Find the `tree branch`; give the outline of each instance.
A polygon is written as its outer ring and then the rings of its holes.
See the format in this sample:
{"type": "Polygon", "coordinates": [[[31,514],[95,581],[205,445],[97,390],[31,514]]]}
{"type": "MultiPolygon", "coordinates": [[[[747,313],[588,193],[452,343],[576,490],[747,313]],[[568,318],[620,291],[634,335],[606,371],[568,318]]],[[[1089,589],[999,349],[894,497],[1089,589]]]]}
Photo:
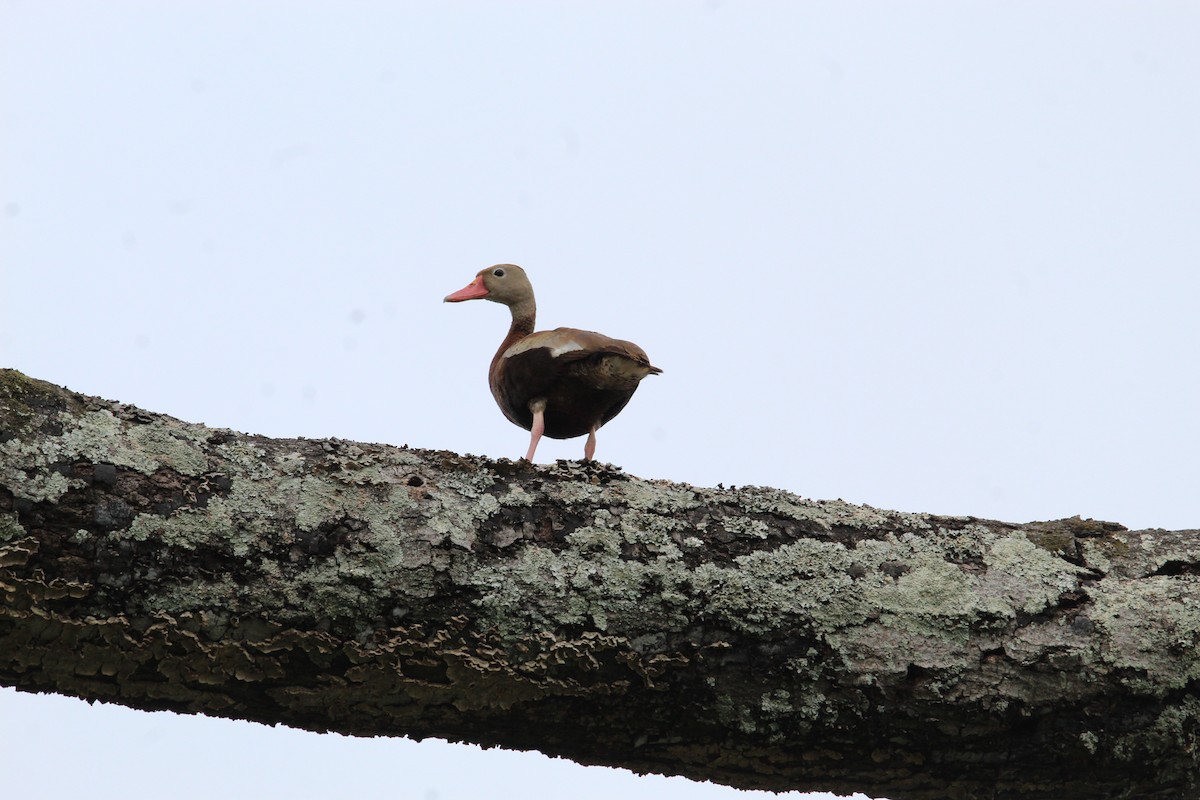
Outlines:
{"type": "Polygon", "coordinates": [[[19,689],[358,735],[436,736],[750,788],[861,791],[903,800],[930,798],[1174,798],[1198,796],[1200,546],[1195,532],[1129,531],[1116,524],[1074,519],[1024,525],[896,512],[804,498],[770,488],[710,489],[633,478],[610,466],[564,462],[546,466],[344,441],[274,440],[204,427],[77,394],[5,369],[0,381],[0,682],[19,689]]]}

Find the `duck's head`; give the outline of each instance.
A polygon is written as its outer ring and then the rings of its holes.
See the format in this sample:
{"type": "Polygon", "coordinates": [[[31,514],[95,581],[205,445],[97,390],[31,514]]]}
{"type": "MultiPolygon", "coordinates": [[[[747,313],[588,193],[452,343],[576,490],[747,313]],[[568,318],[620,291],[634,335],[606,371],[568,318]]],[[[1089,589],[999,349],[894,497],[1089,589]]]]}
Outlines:
{"type": "Polygon", "coordinates": [[[480,271],[472,282],[465,287],[445,297],[444,302],[459,302],[475,299],[486,299],[512,307],[532,303],[533,299],[533,290],[525,272],[521,267],[511,264],[499,264],[480,271]]]}

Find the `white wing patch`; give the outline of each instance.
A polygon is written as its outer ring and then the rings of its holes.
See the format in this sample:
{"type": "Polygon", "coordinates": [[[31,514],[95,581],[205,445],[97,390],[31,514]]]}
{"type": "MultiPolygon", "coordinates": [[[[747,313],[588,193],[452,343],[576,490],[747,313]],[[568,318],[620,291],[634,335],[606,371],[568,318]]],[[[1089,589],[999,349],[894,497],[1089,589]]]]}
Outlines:
{"type": "Polygon", "coordinates": [[[549,350],[551,357],[557,358],[565,353],[584,349],[584,345],[572,339],[559,341],[548,347],[543,342],[548,338],[559,338],[557,337],[541,336],[535,334],[526,337],[513,345],[505,351],[504,357],[509,358],[532,349],[545,348],[549,350]]]}
{"type": "Polygon", "coordinates": [[[585,349],[583,345],[573,340],[569,340],[551,348],[551,353],[552,357],[557,357],[567,352],[585,349]]]}

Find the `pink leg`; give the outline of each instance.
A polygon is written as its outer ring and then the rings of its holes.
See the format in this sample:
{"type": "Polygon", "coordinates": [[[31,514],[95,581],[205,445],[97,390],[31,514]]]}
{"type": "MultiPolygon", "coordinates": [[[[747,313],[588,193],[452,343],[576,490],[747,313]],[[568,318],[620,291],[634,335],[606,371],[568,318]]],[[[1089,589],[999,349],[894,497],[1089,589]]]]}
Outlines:
{"type": "Polygon", "coordinates": [[[531,430],[531,439],[528,451],[525,457],[525,460],[532,462],[539,441],[544,431],[544,408],[535,408],[533,411],[533,420],[531,430]]]}
{"type": "Polygon", "coordinates": [[[584,452],[584,460],[592,460],[594,455],[596,444],[596,428],[592,428],[589,433],[584,452]]]}

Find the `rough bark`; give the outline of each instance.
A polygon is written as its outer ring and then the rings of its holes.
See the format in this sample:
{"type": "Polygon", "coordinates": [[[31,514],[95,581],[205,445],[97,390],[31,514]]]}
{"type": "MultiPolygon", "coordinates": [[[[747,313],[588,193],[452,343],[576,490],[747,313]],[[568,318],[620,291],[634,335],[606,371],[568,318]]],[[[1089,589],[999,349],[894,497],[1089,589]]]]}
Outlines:
{"type": "Polygon", "coordinates": [[[436,736],[751,788],[860,791],[892,798],[1185,798],[1198,796],[1200,548],[1195,532],[1137,531],[1081,518],[1019,525],[969,518],[891,512],[834,501],[813,501],[770,488],[710,489],[633,478],[610,466],[564,462],[546,466],[344,441],[275,440],[190,424],[0,370],[0,683],[29,691],[49,691],[140,708],[215,715],[358,735],[436,736]]]}

